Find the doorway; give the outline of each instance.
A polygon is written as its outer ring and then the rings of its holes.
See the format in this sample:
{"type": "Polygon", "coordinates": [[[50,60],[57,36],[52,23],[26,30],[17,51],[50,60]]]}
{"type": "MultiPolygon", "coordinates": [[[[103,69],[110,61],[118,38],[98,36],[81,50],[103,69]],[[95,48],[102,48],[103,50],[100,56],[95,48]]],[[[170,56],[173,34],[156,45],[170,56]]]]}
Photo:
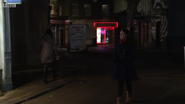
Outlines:
{"type": "Polygon", "coordinates": [[[97,30],[97,35],[96,33],[97,39],[97,44],[113,44],[114,42],[114,28],[112,27],[98,27],[97,30]]]}
{"type": "Polygon", "coordinates": [[[55,25],[51,27],[51,29],[53,33],[55,40],[57,46],[59,47],[63,47],[64,45],[64,39],[63,34],[64,36],[63,32],[64,34],[63,30],[63,26],[61,26],[55,25]]]}

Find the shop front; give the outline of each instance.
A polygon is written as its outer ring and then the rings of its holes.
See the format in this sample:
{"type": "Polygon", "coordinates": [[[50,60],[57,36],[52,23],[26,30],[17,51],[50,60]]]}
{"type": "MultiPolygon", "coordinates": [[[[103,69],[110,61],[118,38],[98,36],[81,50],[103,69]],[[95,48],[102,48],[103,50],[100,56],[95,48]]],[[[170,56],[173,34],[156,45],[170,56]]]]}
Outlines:
{"type": "Polygon", "coordinates": [[[114,37],[115,39],[115,28],[119,27],[118,26],[118,22],[94,22],[94,26],[96,29],[96,43],[99,44],[114,44],[114,39],[115,41],[114,37]]]}
{"type": "Polygon", "coordinates": [[[52,17],[50,21],[52,31],[55,38],[55,41],[58,47],[65,47],[66,46],[65,41],[65,26],[69,24],[70,24],[70,20],[67,20],[58,18],[54,18],[52,17]]]}

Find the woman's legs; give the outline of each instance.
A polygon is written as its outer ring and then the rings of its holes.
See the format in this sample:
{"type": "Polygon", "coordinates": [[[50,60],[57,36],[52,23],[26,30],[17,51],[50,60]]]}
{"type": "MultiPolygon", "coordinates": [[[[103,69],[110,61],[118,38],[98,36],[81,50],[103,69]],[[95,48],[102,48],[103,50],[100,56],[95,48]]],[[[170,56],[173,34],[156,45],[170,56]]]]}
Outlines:
{"type": "Polygon", "coordinates": [[[123,97],[122,99],[123,95],[123,90],[124,80],[118,80],[118,91],[117,104],[122,104],[123,102],[123,97]]]}
{"type": "MultiPolygon", "coordinates": [[[[117,104],[121,104],[123,95],[123,92],[124,80],[118,80],[118,93],[117,104]]],[[[125,103],[131,102],[132,98],[131,99],[132,94],[131,96],[132,91],[132,87],[131,82],[130,80],[125,80],[127,91],[127,97],[125,102],[127,102],[125,103]]]]}
{"type": "Polygon", "coordinates": [[[132,93],[132,85],[130,80],[125,80],[127,91],[128,93],[132,93]]]}
{"type": "Polygon", "coordinates": [[[55,61],[51,63],[45,63],[43,64],[44,68],[43,71],[44,69],[44,82],[47,83],[48,69],[49,65],[50,66],[52,67],[53,79],[57,78],[56,77],[56,62],[55,61]]]}
{"type": "Polygon", "coordinates": [[[131,95],[132,91],[132,87],[131,82],[130,80],[125,80],[126,86],[127,88],[126,99],[125,103],[127,103],[132,101],[132,93],[131,95]]]}
{"type": "MultiPolygon", "coordinates": [[[[123,92],[124,80],[118,80],[118,97],[122,97],[123,96],[123,92]]],[[[132,93],[132,85],[130,80],[125,80],[127,91],[128,93],[132,93]]]]}
{"type": "Polygon", "coordinates": [[[52,61],[52,66],[53,78],[54,80],[57,76],[56,74],[57,72],[57,68],[56,70],[57,65],[56,67],[56,61],[54,61],[53,63],[52,61]]]}
{"type": "Polygon", "coordinates": [[[44,82],[47,83],[47,76],[48,72],[47,74],[48,70],[48,64],[46,62],[44,65],[44,82]]]}
{"type": "Polygon", "coordinates": [[[123,92],[124,80],[118,80],[118,97],[123,97],[123,92]]]}

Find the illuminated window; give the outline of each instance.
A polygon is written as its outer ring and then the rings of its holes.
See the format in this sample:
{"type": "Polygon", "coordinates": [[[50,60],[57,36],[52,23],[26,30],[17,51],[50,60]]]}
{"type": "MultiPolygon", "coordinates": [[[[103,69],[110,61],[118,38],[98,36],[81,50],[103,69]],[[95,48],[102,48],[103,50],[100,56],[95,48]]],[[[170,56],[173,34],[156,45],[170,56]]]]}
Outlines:
{"type": "Polygon", "coordinates": [[[79,14],[79,5],[77,4],[72,4],[71,7],[71,15],[74,16],[78,16],[79,14]]]}
{"type": "Polygon", "coordinates": [[[109,5],[105,4],[103,5],[102,6],[102,10],[103,16],[109,16],[109,5]]]}
{"type": "Polygon", "coordinates": [[[85,4],[84,7],[84,15],[87,16],[91,16],[91,5],[89,4],[85,4]]]}

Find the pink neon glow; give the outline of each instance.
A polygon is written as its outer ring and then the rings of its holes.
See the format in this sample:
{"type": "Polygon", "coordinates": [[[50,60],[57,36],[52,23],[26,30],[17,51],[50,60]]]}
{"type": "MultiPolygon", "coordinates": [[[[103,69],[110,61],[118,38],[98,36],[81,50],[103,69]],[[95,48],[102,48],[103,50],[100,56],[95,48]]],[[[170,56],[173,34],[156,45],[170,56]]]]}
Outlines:
{"type": "Polygon", "coordinates": [[[107,30],[114,30],[114,27],[107,27],[107,30]]]}
{"type": "MultiPolygon", "coordinates": [[[[95,42],[98,44],[106,44],[106,27],[97,27],[100,28],[104,28],[105,29],[104,33],[105,31],[104,36],[104,42],[95,42]]],[[[102,31],[101,30],[101,32],[102,32],[102,31]]]]}
{"type": "Polygon", "coordinates": [[[101,31],[102,34],[106,33],[104,32],[106,31],[101,31]]]}
{"type": "Polygon", "coordinates": [[[106,44],[106,27],[105,29],[104,40],[104,44],[106,44]]]}
{"type": "MultiPolygon", "coordinates": [[[[97,44],[106,44],[106,30],[113,30],[118,27],[118,22],[94,22],[94,27],[97,28],[104,28],[105,29],[104,34],[104,42],[100,42],[102,41],[98,42],[97,40],[97,44]],[[109,26],[97,27],[96,24],[116,24],[116,26],[109,26]]],[[[103,33],[102,30],[101,32],[103,33]]]]}
{"type": "Polygon", "coordinates": [[[94,22],[94,27],[97,28],[96,25],[97,24],[116,24],[116,26],[105,26],[108,27],[113,27],[117,28],[118,26],[118,22],[94,22]]]}
{"type": "Polygon", "coordinates": [[[97,44],[106,44],[106,30],[114,30],[116,28],[109,26],[107,27],[97,27],[100,28],[104,28],[105,29],[104,33],[105,31],[104,38],[104,42],[97,42],[97,44]]]}

